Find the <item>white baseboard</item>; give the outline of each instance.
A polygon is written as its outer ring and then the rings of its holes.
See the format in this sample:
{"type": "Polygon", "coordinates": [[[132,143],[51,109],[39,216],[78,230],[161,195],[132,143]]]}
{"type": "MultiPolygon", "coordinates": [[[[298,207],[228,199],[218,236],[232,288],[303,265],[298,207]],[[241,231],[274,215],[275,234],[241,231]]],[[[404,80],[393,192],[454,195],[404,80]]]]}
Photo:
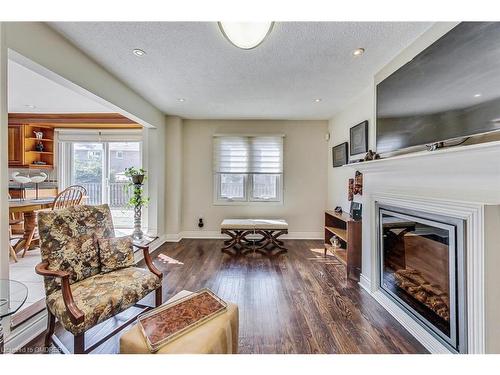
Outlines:
{"type": "MultiPolygon", "coordinates": [[[[178,238],[178,240],[169,242],[178,242],[179,240],[184,238],[189,239],[227,239],[228,236],[221,234],[220,231],[208,231],[201,230],[197,231],[184,231],[176,235],[166,235],[172,238],[178,238]]],[[[297,240],[302,239],[319,240],[323,239],[323,232],[291,232],[286,235],[281,236],[280,239],[290,239],[297,240]]]]}
{"type": "Polygon", "coordinates": [[[371,286],[371,280],[363,274],[360,274],[360,280],[358,284],[365,290],[369,293],[371,294],[372,293],[371,286]]]}
{"type": "Polygon", "coordinates": [[[180,235],[181,234],[166,234],[166,242],[178,242],[182,239],[180,235]]]}

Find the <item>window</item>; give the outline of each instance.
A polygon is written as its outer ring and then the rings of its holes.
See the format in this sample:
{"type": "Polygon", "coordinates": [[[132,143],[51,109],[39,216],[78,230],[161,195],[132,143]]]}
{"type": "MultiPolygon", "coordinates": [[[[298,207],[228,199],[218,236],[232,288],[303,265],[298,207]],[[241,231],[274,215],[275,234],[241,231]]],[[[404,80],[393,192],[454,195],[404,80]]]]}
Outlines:
{"type": "Polygon", "coordinates": [[[214,141],[214,167],[215,203],[221,204],[243,202],[281,202],[283,186],[282,182],[283,166],[283,136],[215,136],[214,141]]]}

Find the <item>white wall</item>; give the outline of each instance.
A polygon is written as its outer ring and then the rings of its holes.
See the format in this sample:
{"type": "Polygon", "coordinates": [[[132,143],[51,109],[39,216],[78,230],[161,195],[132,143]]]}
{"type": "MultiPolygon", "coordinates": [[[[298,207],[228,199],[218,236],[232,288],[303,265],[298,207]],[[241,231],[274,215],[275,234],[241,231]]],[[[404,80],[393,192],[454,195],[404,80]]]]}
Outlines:
{"type": "Polygon", "coordinates": [[[181,117],[168,116],[166,119],[166,139],[167,143],[166,150],[166,161],[165,165],[166,175],[166,181],[165,188],[167,192],[166,203],[166,226],[167,240],[178,241],[181,230],[182,190],[182,160],[183,156],[182,152],[183,148],[183,126],[181,117]]]}
{"type": "MultiPolygon", "coordinates": [[[[375,149],[374,105],[374,91],[373,86],[369,86],[340,112],[329,121],[328,126],[331,138],[329,142],[328,161],[328,187],[327,206],[331,209],[340,206],[348,213],[350,204],[347,198],[348,194],[348,178],[354,178],[354,171],[350,168],[339,167],[333,168],[332,153],[332,147],[344,142],[349,142],[349,129],[363,121],[368,120],[369,132],[368,140],[369,142],[369,149],[375,149]]],[[[350,159],[359,159],[364,157],[364,155],[352,155],[350,159]]],[[[355,201],[360,201],[359,196],[355,196],[355,201]]]]}
{"type": "Polygon", "coordinates": [[[325,136],[327,129],[327,121],[276,121],[184,120],[183,125],[182,167],[183,173],[182,206],[182,230],[185,236],[209,237],[218,235],[221,221],[226,218],[262,217],[267,218],[283,218],[288,221],[290,236],[305,238],[321,238],[326,197],[327,179],[325,174],[327,155],[325,136]],[[213,204],[212,138],[215,133],[250,133],[285,134],[284,143],[284,205],[266,204],[243,206],[219,206],[213,204]],[[199,230],[197,223],[200,216],[204,218],[205,224],[204,230],[199,230]]]}
{"type": "Polygon", "coordinates": [[[0,22],[0,143],[0,219],[0,248],[5,250],[0,251],[0,278],[4,278],[8,271],[9,256],[7,251],[8,247],[8,202],[6,198],[8,195],[8,166],[7,119],[7,49],[5,41],[5,23],[0,22]]]}

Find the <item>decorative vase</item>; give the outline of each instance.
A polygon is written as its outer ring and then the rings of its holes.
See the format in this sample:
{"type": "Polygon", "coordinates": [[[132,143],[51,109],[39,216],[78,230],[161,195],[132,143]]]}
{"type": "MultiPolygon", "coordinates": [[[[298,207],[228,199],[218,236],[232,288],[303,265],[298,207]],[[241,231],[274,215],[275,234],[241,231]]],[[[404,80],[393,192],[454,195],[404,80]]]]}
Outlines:
{"type": "MultiPolygon", "coordinates": [[[[134,206],[134,230],[132,236],[135,239],[142,239],[144,234],[141,228],[142,207],[143,206],[139,204],[134,206]]],[[[142,175],[141,183],[136,183],[134,182],[134,195],[140,194],[142,189],[142,181],[144,176],[142,175]]],[[[139,176],[134,176],[132,177],[133,181],[134,181],[134,177],[141,177],[139,176]]]]}

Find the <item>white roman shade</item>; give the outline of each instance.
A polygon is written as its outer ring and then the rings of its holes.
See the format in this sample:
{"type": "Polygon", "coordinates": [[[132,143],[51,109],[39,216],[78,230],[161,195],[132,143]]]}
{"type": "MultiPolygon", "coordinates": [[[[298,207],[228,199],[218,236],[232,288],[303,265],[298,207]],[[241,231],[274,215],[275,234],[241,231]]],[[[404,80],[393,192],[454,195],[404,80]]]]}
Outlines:
{"type": "Polygon", "coordinates": [[[281,174],[283,171],[283,135],[251,136],[222,136],[214,136],[214,160],[213,164],[215,173],[225,173],[245,174],[249,173],[258,174],[281,174]]]}

